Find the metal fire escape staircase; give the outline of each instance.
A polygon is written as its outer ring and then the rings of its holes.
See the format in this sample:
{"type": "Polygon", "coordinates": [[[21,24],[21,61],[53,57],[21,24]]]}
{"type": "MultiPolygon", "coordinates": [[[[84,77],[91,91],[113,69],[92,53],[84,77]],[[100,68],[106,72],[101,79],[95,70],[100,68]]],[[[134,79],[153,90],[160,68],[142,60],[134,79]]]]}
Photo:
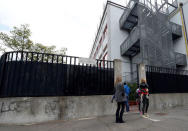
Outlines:
{"type": "MultiPolygon", "coordinates": [[[[141,35],[140,32],[140,28],[141,27],[137,26],[139,21],[138,10],[138,6],[142,6],[145,8],[144,10],[147,15],[156,15],[159,13],[161,13],[168,16],[176,10],[177,6],[177,2],[176,0],[172,0],[171,4],[168,0],[164,0],[164,3],[161,2],[161,5],[158,5],[157,1],[154,3],[151,2],[151,0],[130,0],[126,10],[124,12],[121,17],[119,21],[120,29],[124,30],[128,32],[129,32],[129,36],[123,41],[120,47],[120,51],[122,56],[134,57],[136,55],[140,52],[140,39],[141,35]],[[167,6],[164,5],[166,4],[167,6]]],[[[172,33],[172,39],[175,40],[182,36],[182,29],[181,25],[176,24],[172,22],[170,22],[170,29],[172,33]]],[[[180,54],[176,53],[175,54],[178,58],[184,59],[187,57],[180,54]]],[[[182,65],[183,62],[178,62],[181,63],[180,65],[182,65]]],[[[166,28],[164,31],[167,30],[166,28]]]]}
{"type": "Polygon", "coordinates": [[[133,56],[137,54],[140,50],[139,39],[139,32],[138,28],[135,28],[138,23],[137,5],[138,3],[130,1],[128,5],[128,9],[125,10],[119,21],[120,25],[120,28],[123,30],[125,30],[129,32],[130,33],[128,37],[124,40],[120,47],[121,55],[124,56],[124,55],[127,56],[133,56]]]}
{"type": "Polygon", "coordinates": [[[120,47],[121,55],[123,56],[127,56],[132,57],[136,55],[140,52],[140,28],[136,25],[138,25],[138,19],[139,21],[138,14],[138,6],[141,6],[139,5],[146,7],[146,11],[154,13],[156,11],[154,6],[146,0],[138,1],[140,0],[130,0],[128,5],[128,9],[125,10],[121,17],[119,21],[120,27],[123,30],[125,30],[129,32],[129,36],[124,40],[120,47]]]}

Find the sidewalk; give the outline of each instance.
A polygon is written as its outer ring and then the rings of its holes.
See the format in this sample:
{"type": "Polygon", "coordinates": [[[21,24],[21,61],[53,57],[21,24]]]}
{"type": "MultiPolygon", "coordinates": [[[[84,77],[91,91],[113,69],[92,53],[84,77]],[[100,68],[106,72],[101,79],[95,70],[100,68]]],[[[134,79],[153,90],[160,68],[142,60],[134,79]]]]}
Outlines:
{"type": "Polygon", "coordinates": [[[120,124],[114,123],[115,120],[115,116],[106,116],[95,118],[86,118],[78,120],[66,121],[56,121],[38,124],[30,125],[0,125],[0,131],[152,131],[187,131],[188,127],[188,107],[181,107],[173,109],[172,109],[166,112],[156,112],[150,113],[150,118],[143,118],[143,117],[139,115],[139,113],[134,111],[129,113],[124,116],[125,123],[120,124]]]}

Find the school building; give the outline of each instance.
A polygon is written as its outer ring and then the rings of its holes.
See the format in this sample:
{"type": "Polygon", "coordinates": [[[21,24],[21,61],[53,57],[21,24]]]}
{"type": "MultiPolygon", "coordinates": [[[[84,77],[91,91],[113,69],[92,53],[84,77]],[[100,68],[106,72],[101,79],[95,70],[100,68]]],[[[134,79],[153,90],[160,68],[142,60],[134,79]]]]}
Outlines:
{"type": "MultiPolygon", "coordinates": [[[[188,60],[187,36],[188,18],[188,1],[174,0],[163,0],[159,2],[158,0],[129,0],[125,6],[109,1],[107,1],[103,14],[90,54],[89,58],[93,59],[110,60],[118,59],[122,60],[123,64],[122,66],[123,68],[122,72],[123,80],[128,81],[135,81],[137,74],[136,68],[137,64],[143,63],[147,65],[160,67],[164,67],[178,69],[183,69],[187,70],[188,68],[187,64],[188,60]]],[[[101,66],[105,66],[105,64],[101,62],[101,66]]]]}

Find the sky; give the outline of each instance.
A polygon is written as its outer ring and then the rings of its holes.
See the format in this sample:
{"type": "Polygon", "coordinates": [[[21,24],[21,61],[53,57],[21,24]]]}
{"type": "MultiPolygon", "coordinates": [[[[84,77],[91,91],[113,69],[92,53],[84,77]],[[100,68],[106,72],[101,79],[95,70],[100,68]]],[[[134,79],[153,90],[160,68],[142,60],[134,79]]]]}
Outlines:
{"type": "MultiPolygon", "coordinates": [[[[31,39],[35,42],[41,43],[48,46],[55,45],[59,49],[63,47],[67,48],[67,55],[83,57],[89,57],[89,54],[92,47],[96,32],[102,16],[103,11],[106,0],[47,0],[0,0],[0,32],[8,32],[15,26],[19,26],[22,24],[29,24],[31,29],[32,35],[31,39]]],[[[125,4],[126,0],[110,0],[120,4],[125,4]]]]}

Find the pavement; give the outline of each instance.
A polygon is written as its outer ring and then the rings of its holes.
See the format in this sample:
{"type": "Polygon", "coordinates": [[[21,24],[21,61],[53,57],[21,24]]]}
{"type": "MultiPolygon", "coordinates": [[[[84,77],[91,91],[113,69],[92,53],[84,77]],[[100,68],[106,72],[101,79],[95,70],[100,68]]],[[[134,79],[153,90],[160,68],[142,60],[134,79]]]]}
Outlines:
{"type": "Polygon", "coordinates": [[[0,131],[188,131],[188,106],[186,107],[178,107],[160,112],[158,111],[149,112],[149,117],[147,118],[142,117],[136,110],[124,115],[124,119],[127,123],[115,123],[115,116],[108,116],[98,117],[84,118],[75,120],[67,121],[54,121],[43,123],[36,124],[14,125],[8,125],[0,124],[0,131]]]}

